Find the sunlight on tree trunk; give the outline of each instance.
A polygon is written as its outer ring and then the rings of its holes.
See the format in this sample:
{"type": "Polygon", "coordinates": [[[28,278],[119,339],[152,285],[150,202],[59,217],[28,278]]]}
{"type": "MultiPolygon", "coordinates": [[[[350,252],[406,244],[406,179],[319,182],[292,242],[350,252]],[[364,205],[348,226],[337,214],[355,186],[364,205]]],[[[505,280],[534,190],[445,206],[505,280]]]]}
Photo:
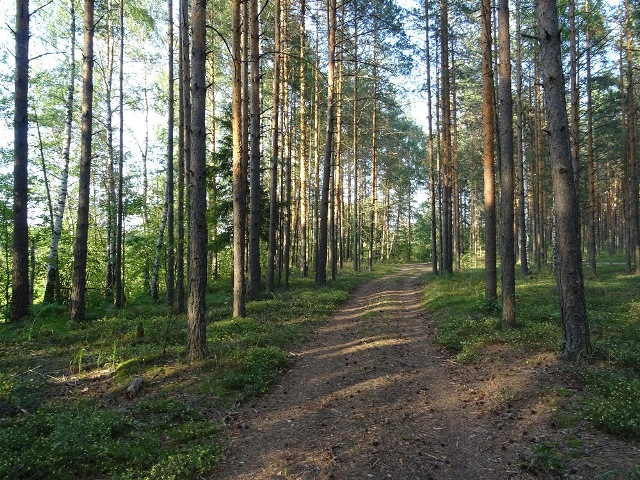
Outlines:
{"type": "Polygon", "coordinates": [[[70,321],[83,321],[85,316],[85,301],[87,281],[86,277],[88,232],[89,228],[89,209],[92,154],[93,90],[93,74],[94,56],[93,52],[94,22],[94,0],[84,0],[84,43],[82,113],[82,127],[79,188],[78,212],[77,216],[73,274],[69,313],[70,321]]]}
{"type": "Polygon", "coordinates": [[[542,52],[541,60],[547,119],[550,138],[550,149],[555,207],[555,213],[557,220],[557,276],[563,327],[563,338],[562,355],[565,359],[577,361],[590,358],[592,353],[584,294],[584,285],[582,271],[578,198],[577,200],[570,147],[564,83],[561,60],[560,38],[558,28],[557,4],[555,0],[539,0],[536,5],[542,52]]]}

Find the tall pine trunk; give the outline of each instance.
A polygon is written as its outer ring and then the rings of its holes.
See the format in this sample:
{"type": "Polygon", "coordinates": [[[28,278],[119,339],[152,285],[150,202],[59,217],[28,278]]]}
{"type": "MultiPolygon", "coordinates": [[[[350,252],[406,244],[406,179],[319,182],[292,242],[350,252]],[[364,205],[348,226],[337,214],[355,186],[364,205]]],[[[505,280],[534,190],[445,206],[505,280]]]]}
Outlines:
{"type": "MultiPolygon", "coordinates": [[[[359,198],[358,194],[359,184],[358,129],[358,89],[359,83],[358,79],[359,75],[358,68],[358,16],[354,14],[353,60],[354,64],[353,95],[353,145],[352,149],[353,161],[353,193],[354,197],[353,202],[353,266],[354,271],[358,271],[360,267],[360,233],[359,210],[358,206],[359,198]]],[[[357,9],[357,0],[354,0],[354,9],[357,9]]]]}
{"type": "Polygon", "coordinates": [[[452,184],[453,179],[452,164],[452,149],[451,93],[449,59],[449,41],[448,0],[441,0],[440,18],[441,52],[441,82],[442,86],[441,95],[442,123],[442,171],[443,177],[442,218],[442,270],[449,273],[453,273],[453,247],[452,184]]]}
{"type": "Polygon", "coordinates": [[[524,124],[524,117],[522,93],[522,49],[521,20],[521,0],[516,0],[516,92],[517,116],[516,153],[518,173],[518,229],[520,240],[520,255],[521,271],[523,276],[528,275],[529,269],[527,255],[526,207],[525,202],[526,197],[525,186],[524,124]]]}
{"type": "Polygon", "coordinates": [[[173,306],[175,294],[175,259],[174,206],[174,101],[174,39],[173,16],[173,0],[168,0],[168,29],[169,59],[168,74],[169,72],[168,97],[167,140],[167,198],[168,202],[167,219],[167,273],[166,282],[167,296],[166,301],[169,306],[173,306]]]}
{"type": "Polygon", "coordinates": [[[28,111],[29,59],[28,55],[29,47],[29,0],[18,0],[16,4],[16,28],[15,35],[16,53],[14,129],[14,156],[13,215],[13,262],[12,285],[11,320],[17,321],[29,314],[29,281],[28,218],[27,214],[28,204],[28,111]]]}
{"type": "Polygon", "coordinates": [[[592,86],[591,69],[591,38],[589,12],[589,0],[587,0],[584,5],[586,18],[585,33],[586,70],[587,116],[587,150],[588,172],[587,182],[588,198],[588,243],[589,267],[592,275],[596,275],[596,262],[597,248],[596,239],[597,211],[597,177],[596,166],[594,158],[593,117],[592,86]]]}
{"type": "Polygon", "coordinates": [[[74,261],[69,316],[71,321],[84,321],[85,313],[87,251],[89,219],[91,167],[92,148],[93,94],[93,72],[94,58],[93,49],[94,27],[94,0],[84,0],[84,44],[82,110],[82,121],[80,169],[78,210],[74,251],[74,261]]]}
{"type": "Polygon", "coordinates": [[[628,141],[627,159],[628,158],[629,208],[630,251],[632,252],[635,275],[640,275],[640,225],[639,192],[636,153],[636,117],[634,92],[633,59],[632,13],[630,4],[630,0],[625,0],[625,35],[626,75],[626,98],[628,141]]]}
{"type": "Polygon", "coordinates": [[[562,70],[560,37],[558,27],[557,6],[555,0],[538,0],[536,7],[542,52],[541,61],[547,119],[550,138],[550,150],[557,231],[557,277],[563,328],[563,342],[561,354],[565,359],[572,360],[588,359],[591,355],[590,335],[585,302],[581,255],[579,213],[579,205],[575,187],[571,151],[570,151],[563,71],[562,70]]]}
{"type": "Polygon", "coordinates": [[[510,48],[509,19],[508,0],[499,0],[499,54],[500,58],[499,69],[499,101],[500,165],[500,186],[501,190],[500,209],[501,229],[500,234],[502,289],[502,327],[512,327],[515,323],[515,260],[514,237],[514,190],[513,125],[513,104],[511,86],[510,48]]]}
{"type": "Polygon", "coordinates": [[[435,161],[434,160],[436,153],[434,149],[433,134],[433,122],[431,92],[431,64],[430,45],[429,22],[429,0],[425,0],[424,4],[425,12],[425,58],[427,70],[427,99],[428,133],[428,151],[429,173],[430,210],[430,216],[431,224],[430,228],[431,236],[431,256],[432,270],[434,274],[438,274],[437,224],[436,207],[436,193],[435,178],[436,174],[434,170],[435,161]]]}
{"type": "Polygon", "coordinates": [[[491,15],[491,0],[482,0],[482,12],[481,16],[482,28],[482,74],[483,82],[482,86],[483,96],[483,161],[484,185],[485,235],[485,302],[492,303],[497,299],[497,255],[496,234],[495,175],[494,159],[495,153],[494,141],[495,137],[494,120],[495,116],[494,109],[494,87],[492,52],[491,15]]]}
{"type": "Polygon", "coordinates": [[[191,84],[192,97],[190,141],[191,145],[190,206],[190,223],[189,246],[188,319],[187,356],[190,361],[202,360],[207,354],[206,335],[206,314],[207,254],[206,197],[206,133],[205,129],[206,85],[205,73],[206,57],[206,0],[193,0],[191,9],[192,27],[192,48],[191,63],[192,67],[191,84]]]}
{"type": "Polygon", "coordinates": [[[300,179],[300,270],[303,277],[307,277],[308,273],[308,259],[307,255],[308,245],[308,237],[307,216],[308,204],[307,200],[308,184],[308,164],[306,144],[307,138],[306,99],[305,51],[306,33],[305,25],[306,13],[306,0],[300,0],[300,30],[299,34],[300,48],[299,59],[300,63],[299,70],[300,98],[299,114],[300,130],[300,145],[299,149],[300,179]]]}
{"type": "Polygon", "coordinates": [[[270,172],[271,176],[270,183],[269,235],[266,287],[268,292],[273,292],[275,284],[275,261],[277,244],[276,243],[276,232],[278,225],[277,193],[278,179],[279,138],[280,88],[281,37],[280,24],[280,0],[275,0],[274,8],[275,16],[274,22],[275,34],[274,44],[276,49],[274,54],[273,73],[273,100],[271,126],[272,130],[272,146],[270,172]]]}
{"type": "Polygon", "coordinates": [[[250,23],[251,77],[251,110],[250,127],[251,133],[250,144],[251,148],[250,155],[250,218],[249,241],[249,258],[248,262],[249,278],[247,288],[248,298],[257,298],[260,290],[261,268],[260,259],[261,205],[261,156],[260,141],[261,135],[260,70],[260,49],[259,0],[246,0],[250,1],[249,18],[250,23]]]}
{"type": "Polygon", "coordinates": [[[233,317],[244,317],[246,313],[245,298],[246,288],[244,271],[246,223],[246,174],[243,158],[243,149],[247,147],[242,142],[243,131],[242,98],[243,83],[242,72],[242,54],[241,50],[242,36],[242,29],[241,0],[233,0],[232,7],[232,59],[233,63],[232,72],[232,130],[233,210],[233,317]]]}
{"type": "Polygon", "coordinates": [[[317,256],[315,264],[315,280],[317,285],[326,285],[326,272],[328,237],[329,193],[330,187],[335,121],[334,84],[336,37],[336,0],[328,0],[328,50],[327,97],[326,140],[323,167],[322,184],[319,219],[319,238],[317,256]]]}

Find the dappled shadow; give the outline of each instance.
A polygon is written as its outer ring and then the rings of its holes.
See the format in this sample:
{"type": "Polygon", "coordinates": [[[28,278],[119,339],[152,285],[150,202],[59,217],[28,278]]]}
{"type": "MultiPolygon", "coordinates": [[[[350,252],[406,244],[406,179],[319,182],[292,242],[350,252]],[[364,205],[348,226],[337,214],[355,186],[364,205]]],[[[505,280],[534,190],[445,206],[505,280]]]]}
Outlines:
{"type": "Polygon", "coordinates": [[[360,288],[327,323],[317,330],[313,339],[294,354],[292,367],[265,396],[252,400],[230,416],[229,429],[232,441],[228,456],[212,478],[219,479],[348,479],[353,478],[434,479],[534,479],[536,474],[521,467],[534,445],[551,440],[546,435],[555,413],[563,407],[572,386],[568,377],[554,384],[548,379],[567,374],[554,355],[503,351],[498,346],[476,365],[459,365],[437,346],[435,329],[421,308],[421,296],[418,279],[426,267],[409,266],[399,275],[376,280],[360,288]],[[565,385],[565,390],[559,395],[557,384],[565,385]]]}

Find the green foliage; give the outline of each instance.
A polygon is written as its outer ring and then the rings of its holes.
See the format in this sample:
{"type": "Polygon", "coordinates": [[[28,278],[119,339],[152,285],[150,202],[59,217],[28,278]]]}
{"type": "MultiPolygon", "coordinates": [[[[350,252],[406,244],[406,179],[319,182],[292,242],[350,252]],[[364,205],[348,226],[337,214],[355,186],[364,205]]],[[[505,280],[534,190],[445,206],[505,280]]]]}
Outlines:
{"type": "MultiPolygon", "coordinates": [[[[499,305],[486,305],[484,298],[484,280],[482,270],[472,270],[441,277],[426,276],[425,303],[437,321],[438,343],[456,353],[459,362],[474,362],[483,355],[489,345],[505,343],[526,351],[559,351],[562,339],[562,328],[554,277],[551,272],[544,272],[518,280],[516,289],[517,325],[512,329],[501,329],[499,305]]],[[[595,362],[606,362],[606,366],[587,367],[584,382],[592,391],[585,403],[582,418],[587,418],[594,425],[611,433],[640,439],[640,407],[637,401],[640,396],[640,328],[638,321],[640,313],[640,277],[619,274],[619,265],[612,263],[598,266],[598,277],[586,279],[586,296],[595,362]]],[[[559,413],[558,421],[576,422],[575,412],[559,413]]]]}
{"type": "Polygon", "coordinates": [[[32,318],[17,324],[0,324],[0,478],[48,478],[188,479],[205,477],[219,461],[224,450],[220,424],[212,419],[211,410],[233,404],[240,397],[266,392],[278,374],[288,366],[286,351],[347,297],[350,291],[372,276],[369,272],[345,274],[325,288],[317,289],[311,280],[293,276],[290,290],[276,292],[248,304],[249,318],[231,318],[229,283],[227,278],[210,284],[207,300],[210,323],[207,330],[210,358],[200,364],[190,365],[183,361],[186,342],[186,318],[142,297],[132,297],[126,307],[119,311],[96,295],[90,304],[90,320],[80,323],[68,323],[65,306],[35,304],[32,318]],[[126,401],[124,391],[134,377],[143,377],[143,387],[138,398],[126,401]]]}
{"type": "Polygon", "coordinates": [[[273,379],[287,366],[287,359],[285,353],[280,349],[276,347],[252,347],[243,355],[239,362],[238,369],[225,375],[222,380],[223,387],[230,389],[241,389],[250,394],[257,394],[266,392],[273,379]]]}
{"type": "Polygon", "coordinates": [[[175,400],[144,401],[118,410],[107,408],[94,401],[66,402],[52,401],[30,415],[17,416],[5,421],[0,433],[0,453],[4,461],[0,464],[0,475],[4,478],[53,478],[66,479],[103,477],[140,479],[147,478],[193,478],[210,470],[220,458],[223,449],[216,441],[217,425],[188,405],[175,400]]]}
{"type": "Polygon", "coordinates": [[[533,473],[543,472],[551,476],[565,476],[568,472],[563,456],[557,449],[557,445],[550,442],[545,442],[534,445],[530,457],[524,460],[521,464],[522,468],[533,473]]]}
{"type": "Polygon", "coordinates": [[[631,373],[616,371],[604,368],[590,369],[585,375],[585,382],[593,392],[586,401],[586,411],[588,420],[601,429],[617,435],[636,438],[640,437],[640,404],[638,400],[640,396],[640,378],[631,373]]]}

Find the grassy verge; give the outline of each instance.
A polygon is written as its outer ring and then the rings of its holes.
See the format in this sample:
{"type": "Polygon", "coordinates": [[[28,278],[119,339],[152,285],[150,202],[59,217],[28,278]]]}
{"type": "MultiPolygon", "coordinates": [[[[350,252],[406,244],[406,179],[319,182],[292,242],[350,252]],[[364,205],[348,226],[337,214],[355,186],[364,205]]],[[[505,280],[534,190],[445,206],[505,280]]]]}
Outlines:
{"type": "Polygon", "coordinates": [[[89,313],[93,316],[86,323],[72,325],[66,319],[66,308],[62,306],[35,306],[32,320],[19,325],[0,324],[0,478],[51,478],[62,479],[107,478],[130,479],[192,479],[206,475],[220,460],[225,448],[222,428],[227,420],[225,412],[244,396],[262,393],[287,365],[287,351],[295,342],[302,341],[313,327],[328,316],[359,284],[371,278],[371,274],[345,272],[326,288],[316,288],[310,279],[294,278],[290,288],[248,303],[248,318],[231,318],[231,298],[227,282],[212,286],[208,296],[208,359],[198,364],[185,364],[186,318],[143,300],[132,302],[120,313],[108,305],[92,304],[89,313]],[[136,376],[143,378],[142,392],[135,398],[127,399],[124,391],[136,376]]]}
{"type": "MultiPolygon", "coordinates": [[[[640,404],[637,400],[640,396],[640,278],[621,273],[623,265],[602,263],[598,268],[598,275],[585,280],[587,304],[595,362],[583,370],[583,381],[588,390],[582,407],[584,416],[596,427],[624,437],[640,438],[640,404]]],[[[462,362],[472,362],[478,359],[489,345],[498,343],[511,345],[525,351],[559,351],[562,339],[562,328],[554,275],[550,272],[542,272],[517,281],[517,327],[510,330],[501,330],[499,305],[486,305],[484,298],[484,279],[482,270],[470,270],[443,277],[425,276],[425,305],[437,323],[438,339],[441,345],[457,353],[457,359],[462,362]]]]}

